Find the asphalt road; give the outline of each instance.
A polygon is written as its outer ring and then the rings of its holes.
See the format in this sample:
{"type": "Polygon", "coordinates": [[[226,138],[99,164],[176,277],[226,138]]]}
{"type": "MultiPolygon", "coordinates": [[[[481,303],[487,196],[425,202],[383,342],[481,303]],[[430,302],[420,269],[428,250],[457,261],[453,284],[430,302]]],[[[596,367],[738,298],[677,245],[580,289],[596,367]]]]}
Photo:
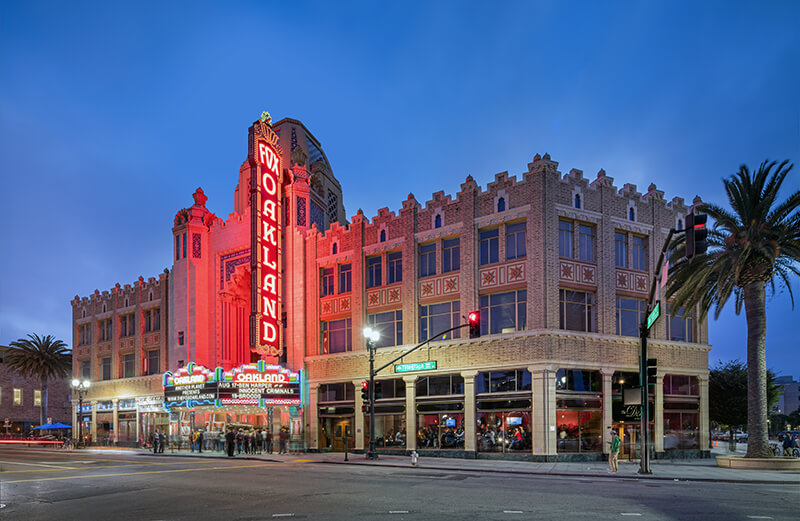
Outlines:
{"type": "Polygon", "coordinates": [[[394,468],[312,463],[298,458],[289,462],[182,458],[116,453],[38,453],[0,449],[0,516],[1,520],[203,520],[250,521],[288,518],[326,520],[547,520],[742,520],[759,519],[796,520],[800,511],[800,489],[795,485],[771,485],[677,482],[644,482],[636,479],[506,475],[494,473],[433,471],[422,468],[394,468]]]}

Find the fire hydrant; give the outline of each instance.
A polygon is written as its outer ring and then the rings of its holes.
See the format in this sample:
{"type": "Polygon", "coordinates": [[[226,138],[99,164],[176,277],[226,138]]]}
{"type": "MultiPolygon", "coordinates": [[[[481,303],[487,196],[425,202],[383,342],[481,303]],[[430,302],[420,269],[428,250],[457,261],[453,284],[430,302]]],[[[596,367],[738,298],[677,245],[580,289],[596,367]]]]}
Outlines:
{"type": "Polygon", "coordinates": [[[417,466],[418,463],[419,455],[414,449],[411,454],[411,462],[412,466],[417,466]]]}

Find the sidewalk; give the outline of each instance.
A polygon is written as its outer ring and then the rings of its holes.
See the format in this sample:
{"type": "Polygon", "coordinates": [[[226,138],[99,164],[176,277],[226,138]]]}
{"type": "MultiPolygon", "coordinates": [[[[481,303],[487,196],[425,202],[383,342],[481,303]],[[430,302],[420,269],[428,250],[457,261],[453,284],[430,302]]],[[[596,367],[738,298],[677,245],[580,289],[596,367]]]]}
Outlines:
{"type": "MultiPolygon", "coordinates": [[[[723,451],[713,451],[711,459],[675,460],[656,460],[651,463],[652,475],[638,475],[639,464],[620,461],[618,473],[612,474],[607,471],[608,467],[605,462],[584,462],[578,463],[556,462],[533,462],[502,460],[420,457],[418,468],[457,472],[479,472],[590,477],[594,478],[663,480],[674,481],[705,481],[727,483],[800,484],[800,472],[729,469],[717,467],[714,455],[723,454],[723,451]]],[[[242,459],[281,462],[336,464],[407,468],[413,468],[409,456],[380,455],[378,460],[367,460],[363,454],[349,454],[347,463],[343,453],[295,453],[281,455],[274,453],[259,455],[238,454],[231,459],[242,459]]],[[[193,453],[185,450],[173,453],[168,450],[160,456],[228,459],[222,452],[193,453]]],[[[142,456],[157,456],[150,451],[139,450],[142,456]]]]}

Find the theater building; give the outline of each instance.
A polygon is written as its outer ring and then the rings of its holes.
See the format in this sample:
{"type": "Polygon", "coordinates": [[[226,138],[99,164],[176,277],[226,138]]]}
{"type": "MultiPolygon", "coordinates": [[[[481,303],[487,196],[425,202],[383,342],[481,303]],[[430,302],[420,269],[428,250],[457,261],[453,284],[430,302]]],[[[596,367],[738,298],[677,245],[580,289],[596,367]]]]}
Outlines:
{"type": "MultiPolygon", "coordinates": [[[[136,392],[137,397],[163,396],[163,410],[151,413],[178,435],[196,428],[219,430],[227,423],[288,430],[295,450],[343,450],[345,443],[359,451],[368,443],[369,417],[362,412],[361,382],[368,378],[368,353],[362,331],[368,325],[380,331],[375,366],[380,367],[422,342],[432,341],[379,372],[380,393],[375,412],[377,449],[388,452],[419,451],[465,457],[502,457],[553,460],[598,459],[607,450],[608,430],[613,426],[623,434],[622,457],[633,455],[639,442],[638,408],[623,404],[623,390],[638,383],[639,329],[660,248],[671,227],[680,229],[689,207],[678,197],[667,201],[653,183],[644,194],[628,183],[619,188],[602,169],[591,181],[578,169],[563,175],[549,155],[537,156],[518,177],[500,173],[484,188],[468,176],[453,196],[439,191],[423,204],[409,194],[396,213],[385,208],[369,219],[359,210],[346,222],[340,187],[317,139],[297,120],[285,119],[272,125],[265,119],[249,128],[247,161],[241,166],[234,194],[234,210],[224,221],[206,209],[207,197],[198,188],[192,206],[178,212],[173,225],[173,266],[154,283],[169,290],[163,301],[159,381],[136,392]],[[481,311],[481,338],[469,339],[464,328],[439,338],[436,334],[465,322],[463,317],[471,310],[481,311]],[[294,386],[281,389],[274,379],[283,378],[294,386]]],[[[701,455],[708,448],[708,327],[690,311],[672,309],[664,302],[666,313],[652,328],[648,356],[658,359],[658,380],[651,402],[652,438],[657,455],[701,455]]],[[[134,365],[134,377],[115,372],[120,355],[118,333],[112,330],[112,379],[89,405],[110,400],[119,414],[119,387],[148,376],[140,374],[148,365],[134,365]]],[[[93,380],[97,380],[99,344],[91,337],[86,350],[76,352],[76,368],[86,361],[93,380]]],[[[97,309],[85,319],[81,310],[99,297],[73,300],[77,341],[81,326],[97,327],[97,309]]],[[[147,341],[139,338],[142,319],[136,318],[133,351],[141,358],[147,341]]],[[[139,317],[148,307],[138,300],[128,303],[139,317]]],[[[139,410],[135,412],[139,433],[144,431],[139,410]]]]}

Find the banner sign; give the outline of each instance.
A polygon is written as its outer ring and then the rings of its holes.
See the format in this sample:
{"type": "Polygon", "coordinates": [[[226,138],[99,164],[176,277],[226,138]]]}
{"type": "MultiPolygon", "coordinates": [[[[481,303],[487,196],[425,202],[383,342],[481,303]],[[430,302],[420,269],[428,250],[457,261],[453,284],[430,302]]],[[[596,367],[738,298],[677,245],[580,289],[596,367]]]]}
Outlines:
{"type": "Polygon", "coordinates": [[[262,354],[275,357],[280,356],[282,350],[280,335],[281,326],[279,319],[280,229],[280,157],[277,146],[278,137],[271,127],[271,119],[265,112],[260,120],[250,128],[249,160],[251,165],[251,278],[252,289],[251,296],[253,300],[251,310],[251,348],[262,354]]]}
{"type": "Polygon", "coordinates": [[[175,372],[167,372],[163,374],[164,402],[165,408],[178,407],[194,407],[200,405],[226,406],[247,405],[266,407],[276,405],[287,405],[298,406],[302,404],[301,387],[301,373],[294,373],[282,366],[267,364],[261,360],[254,364],[243,364],[226,372],[221,366],[212,371],[202,366],[191,363],[175,372]]]}

